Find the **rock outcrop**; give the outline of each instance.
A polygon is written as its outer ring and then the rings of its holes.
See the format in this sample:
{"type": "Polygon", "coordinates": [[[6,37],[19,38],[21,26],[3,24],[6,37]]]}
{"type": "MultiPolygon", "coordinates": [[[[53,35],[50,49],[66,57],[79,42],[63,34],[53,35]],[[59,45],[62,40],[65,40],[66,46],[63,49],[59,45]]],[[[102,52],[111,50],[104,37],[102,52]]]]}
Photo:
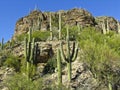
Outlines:
{"type": "MultiPolygon", "coordinates": [[[[90,14],[87,10],[74,8],[75,9],[73,9],[66,11],[51,12],[52,20],[52,25],[53,29],[56,29],[54,30],[58,29],[58,22],[59,12],[61,12],[62,24],[63,25],[64,25],[68,24],[72,26],[75,25],[80,24],[78,25],[87,26],[94,26],[96,24],[95,21],[95,20],[91,13],[90,14]]],[[[42,12],[38,10],[33,10],[35,11],[30,12],[30,14],[26,16],[19,19],[16,24],[15,31],[13,38],[15,39],[15,37],[28,32],[29,28],[33,28],[33,30],[40,30],[44,31],[45,30],[49,30],[49,20],[50,12],[42,12]]]]}
{"type": "Polygon", "coordinates": [[[110,28],[110,30],[112,30],[116,31],[117,29],[117,20],[112,17],[105,16],[97,17],[92,16],[92,14],[86,10],[85,9],[81,9],[75,8],[74,9],[68,10],[67,11],[61,10],[57,12],[46,12],[42,12],[39,10],[35,10],[31,11],[28,15],[19,19],[16,23],[15,31],[13,37],[13,39],[15,39],[17,35],[18,36],[20,35],[28,32],[29,28],[32,28],[34,30],[39,30],[44,31],[49,30],[50,14],[51,13],[52,21],[52,29],[54,30],[58,30],[58,24],[59,12],[61,12],[62,26],[65,26],[67,24],[72,25],[70,26],[80,25],[84,27],[87,26],[95,26],[100,29],[101,29],[101,22],[102,24],[104,19],[105,23],[107,20],[110,28]]]}
{"type": "Polygon", "coordinates": [[[100,17],[96,17],[95,20],[97,24],[98,27],[101,28],[102,28],[101,23],[104,23],[102,22],[107,23],[108,21],[109,28],[110,30],[118,32],[117,31],[117,20],[115,18],[107,16],[102,16],[100,17]]]}

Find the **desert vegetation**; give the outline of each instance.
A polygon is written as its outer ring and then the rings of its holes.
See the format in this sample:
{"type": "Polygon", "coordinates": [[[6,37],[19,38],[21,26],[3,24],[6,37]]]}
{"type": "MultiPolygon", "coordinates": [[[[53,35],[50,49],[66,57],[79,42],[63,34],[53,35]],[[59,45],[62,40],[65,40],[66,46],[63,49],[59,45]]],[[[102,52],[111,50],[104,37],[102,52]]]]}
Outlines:
{"type": "MultiPolygon", "coordinates": [[[[72,83],[73,79],[72,67],[75,67],[71,65],[76,59],[79,63],[83,63],[85,64],[87,69],[92,73],[92,75],[97,82],[99,86],[96,86],[96,90],[119,90],[120,84],[120,40],[120,34],[110,30],[109,31],[108,24],[106,29],[105,26],[103,22],[102,29],[90,26],[85,27],[81,27],[81,25],[72,26],[68,25],[61,26],[61,13],[59,13],[59,17],[54,21],[58,21],[54,24],[58,23],[58,30],[52,30],[52,28],[51,28],[53,24],[52,19],[50,13],[50,30],[47,31],[33,30],[30,27],[28,34],[22,34],[16,37],[16,41],[13,40],[9,42],[5,43],[3,38],[0,45],[1,49],[0,50],[0,66],[6,68],[13,68],[14,74],[13,72],[11,77],[10,75],[4,82],[4,86],[5,86],[10,90],[64,90],[70,90],[70,85],[66,86],[63,82],[64,81],[63,76],[64,70],[67,66],[67,72],[69,72],[64,74],[67,76],[68,83],[72,83]],[[46,63],[38,63],[38,56],[42,54],[42,50],[39,44],[43,42],[52,42],[52,44],[59,42],[58,43],[57,48],[53,47],[51,48],[55,48],[54,55],[48,59],[46,63]],[[18,51],[23,53],[22,56],[17,56],[11,51],[15,48],[20,46],[20,44],[23,49],[23,51],[18,51]],[[55,77],[53,80],[46,80],[46,78],[50,78],[50,76],[56,74],[57,72],[57,81],[55,77]],[[40,66],[43,66],[43,69],[40,68],[40,66]]],[[[119,31],[119,28],[118,29],[115,31],[119,31]]],[[[119,23],[118,26],[119,27],[119,23]]]]}

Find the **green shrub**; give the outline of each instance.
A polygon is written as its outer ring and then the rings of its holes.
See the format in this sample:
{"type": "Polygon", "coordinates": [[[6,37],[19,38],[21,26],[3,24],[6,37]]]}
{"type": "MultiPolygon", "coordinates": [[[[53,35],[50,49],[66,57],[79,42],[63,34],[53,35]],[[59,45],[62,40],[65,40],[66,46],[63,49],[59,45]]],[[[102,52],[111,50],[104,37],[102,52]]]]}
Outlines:
{"type": "MultiPolygon", "coordinates": [[[[78,35],[78,27],[76,26],[70,26],[69,29],[70,40],[76,40],[76,39],[78,35]]],[[[62,30],[62,39],[65,39],[67,34],[67,30],[66,27],[63,27],[62,30]]]]}
{"type": "Polygon", "coordinates": [[[8,66],[6,67],[11,67],[15,69],[17,71],[21,70],[20,69],[20,62],[19,58],[15,56],[10,54],[11,55],[8,55],[4,63],[4,65],[8,66]]]}
{"type": "Polygon", "coordinates": [[[16,36],[16,41],[19,42],[23,41],[26,36],[27,38],[27,33],[23,33],[23,34],[16,36]]]}
{"type": "Polygon", "coordinates": [[[34,81],[28,80],[26,76],[25,76],[20,73],[16,74],[14,76],[10,77],[6,80],[6,85],[7,83],[6,87],[7,86],[9,90],[42,90],[42,79],[41,78],[34,81]]]}
{"type": "Polygon", "coordinates": [[[57,66],[56,57],[55,56],[50,59],[48,61],[45,67],[44,68],[43,73],[45,74],[50,73],[54,73],[55,69],[57,66]]]}
{"type": "Polygon", "coordinates": [[[95,29],[89,28],[87,30],[87,28],[81,32],[80,35],[79,37],[78,35],[78,41],[79,39],[80,46],[83,52],[82,56],[83,62],[85,62],[88,66],[88,67],[91,71],[96,79],[98,79],[98,80],[106,85],[108,85],[108,83],[111,83],[113,85],[118,84],[120,80],[119,75],[120,74],[118,70],[120,69],[120,54],[118,53],[119,51],[119,46],[120,46],[118,41],[119,39],[119,35],[115,34],[110,34],[104,35],[99,32],[98,33],[95,29]]]}
{"type": "Polygon", "coordinates": [[[34,31],[32,35],[33,39],[34,37],[36,41],[46,41],[50,35],[50,32],[48,31],[34,31]]]}

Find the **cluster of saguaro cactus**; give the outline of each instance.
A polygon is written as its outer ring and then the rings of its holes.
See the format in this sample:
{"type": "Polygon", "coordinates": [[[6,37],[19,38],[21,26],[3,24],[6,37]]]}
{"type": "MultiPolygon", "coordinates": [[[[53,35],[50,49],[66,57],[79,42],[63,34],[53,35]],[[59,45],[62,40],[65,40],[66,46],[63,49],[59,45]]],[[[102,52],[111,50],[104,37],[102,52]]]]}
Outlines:
{"type": "Polygon", "coordinates": [[[27,38],[25,38],[25,49],[24,47],[25,52],[24,50],[25,54],[26,63],[27,65],[26,64],[27,67],[26,68],[28,79],[31,78],[32,75],[30,75],[35,73],[35,72],[36,67],[37,63],[36,59],[37,61],[37,56],[38,44],[35,43],[35,39],[34,38],[32,39],[31,29],[29,29],[29,36],[27,41],[27,38]]]}
{"type": "Polygon", "coordinates": [[[107,19],[106,23],[104,19],[102,25],[103,34],[105,34],[109,33],[110,28],[109,27],[109,23],[107,19]]]}
{"type": "Polygon", "coordinates": [[[71,76],[73,75],[71,73],[72,72],[72,62],[74,62],[75,61],[78,53],[78,44],[77,45],[75,45],[75,42],[73,42],[73,47],[72,47],[72,51],[70,51],[71,49],[70,49],[69,31],[67,26],[66,47],[67,48],[67,53],[66,53],[67,55],[65,55],[64,51],[63,51],[63,44],[62,44],[62,41],[60,45],[60,51],[61,51],[61,55],[63,60],[65,60],[67,64],[67,68],[68,68],[68,80],[71,81],[71,76]],[[76,46],[76,47],[75,47],[76,46]],[[72,53],[71,53],[72,52],[72,53]]]}

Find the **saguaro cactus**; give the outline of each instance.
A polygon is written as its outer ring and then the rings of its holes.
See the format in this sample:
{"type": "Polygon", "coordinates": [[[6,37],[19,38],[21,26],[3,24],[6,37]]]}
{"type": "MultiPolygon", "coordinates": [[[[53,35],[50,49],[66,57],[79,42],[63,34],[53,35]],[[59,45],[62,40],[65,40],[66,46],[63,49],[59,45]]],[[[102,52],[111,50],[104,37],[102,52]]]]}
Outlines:
{"type": "Polygon", "coordinates": [[[59,10],[59,40],[61,40],[61,12],[59,10]]]}
{"type": "Polygon", "coordinates": [[[58,76],[58,85],[62,85],[62,74],[61,61],[60,49],[58,47],[57,52],[57,64],[58,76]]]}
{"type": "Polygon", "coordinates": [[[51,12],[50,14],[50,40],[53,40],[53,34],[51,21],[51,12]]]}
{"type": "Polygon", "coordinates": [[[108,34],[110,29],[108,19],[107,21],[107,25],[106,30],[108,34]]]}
{"type": "Polygon", "coordinates": [[[118,20],[117,22],[117,29],[119,35],[120,33],[120,24],[118,20]]]}
{"type": "Polygon", "coordinates": [[[5,49],[4,48],[4,38],[2,38],[1,46],[1,50],[5,49]]]}
{"type": "Polygon", "coordinates": [[[75,42],[73,42],[72,54],[71,52],[70,54],[70,46],[69,35],[69,31],[67,26],[67,33],[66,40],[67,46],[66,44],[67,51],[67,55],[65,56],[63,49],[63,47],[62,42],[60,45],[61,55],[64,61],[65,60],[67,62],[68,74],[68,80],[71,81],[71,78],[72,74],[71,76],[72,68],[72,61],[73,63],[76,59],[78,52],[78,43],[76,47],[75,46],[75,42]]]}

